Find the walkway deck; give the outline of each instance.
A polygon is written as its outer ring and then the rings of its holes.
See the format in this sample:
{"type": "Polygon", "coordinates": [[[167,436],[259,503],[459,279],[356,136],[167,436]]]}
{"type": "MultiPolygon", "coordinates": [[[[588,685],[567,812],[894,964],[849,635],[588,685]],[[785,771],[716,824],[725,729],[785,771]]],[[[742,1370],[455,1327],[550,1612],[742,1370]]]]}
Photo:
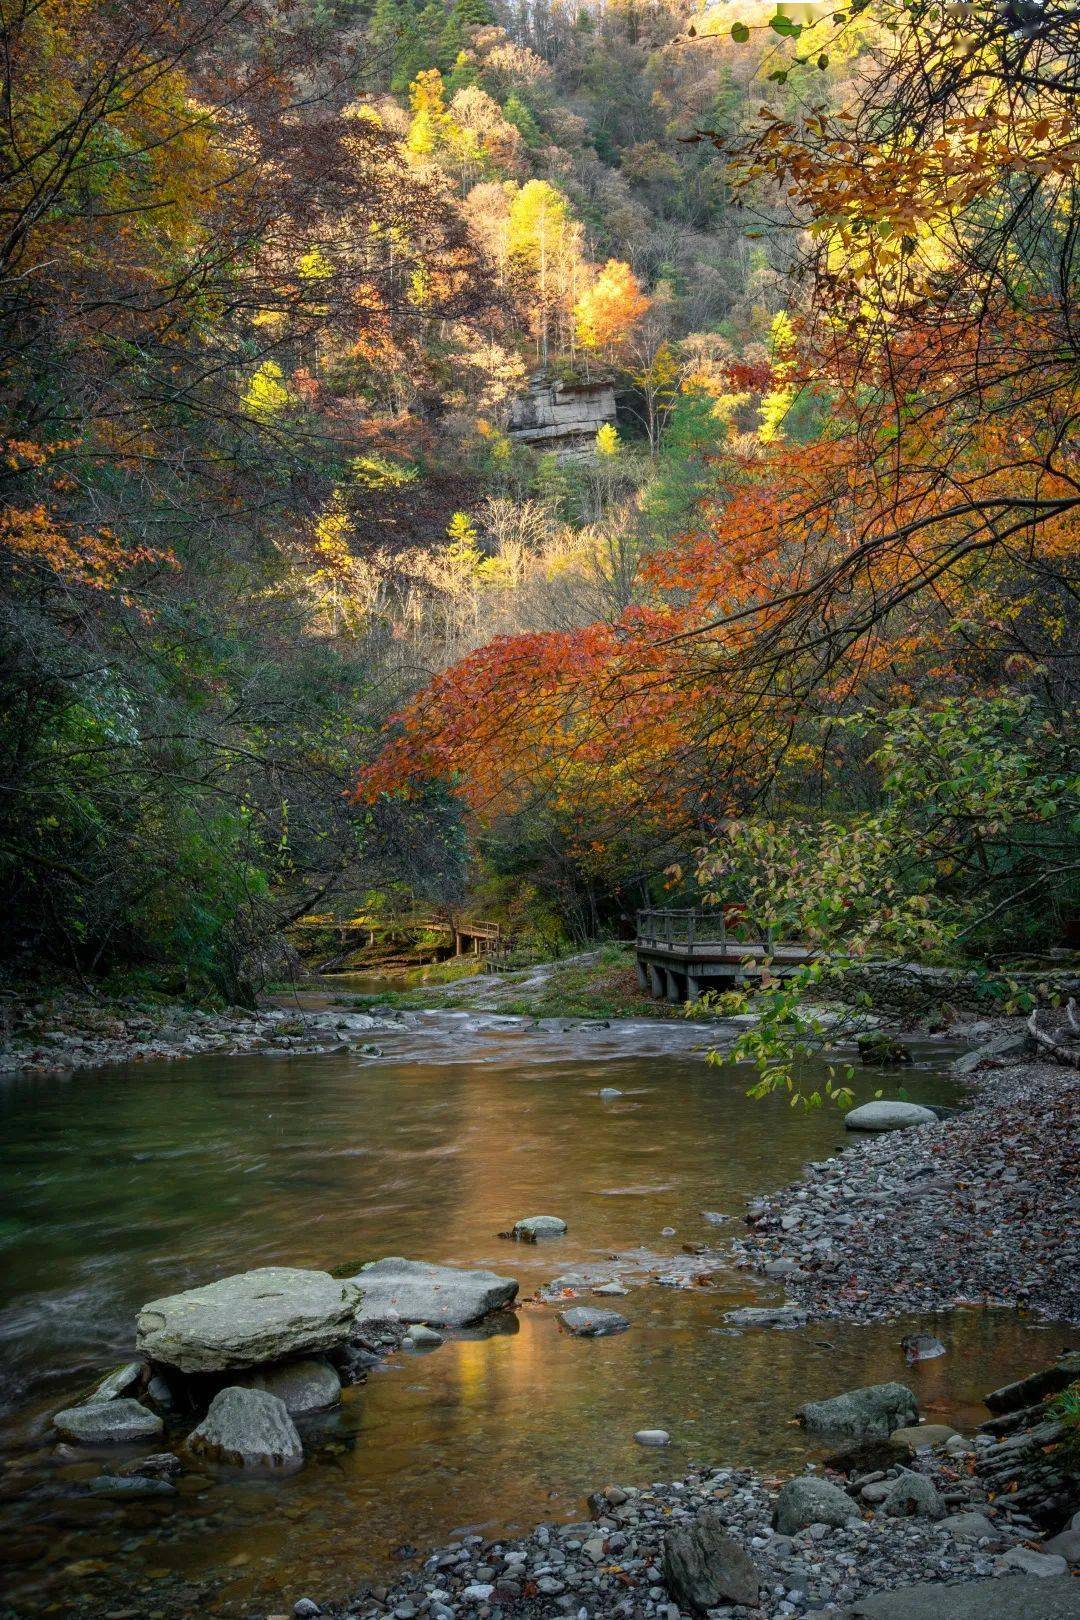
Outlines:
{"type": "Polygon", "coordinates": [[[797,941],[778,942],[768,938],[751,943],[731,936],[721,911],[655,910],[638,912],[635,944],[639,985],[654,996],[675,1003],[697,999],[706,989],[723,989],[743,980],[747,966],[768,959],[773,973],[781,976],[816,958],[813,948],[797,941]]]}

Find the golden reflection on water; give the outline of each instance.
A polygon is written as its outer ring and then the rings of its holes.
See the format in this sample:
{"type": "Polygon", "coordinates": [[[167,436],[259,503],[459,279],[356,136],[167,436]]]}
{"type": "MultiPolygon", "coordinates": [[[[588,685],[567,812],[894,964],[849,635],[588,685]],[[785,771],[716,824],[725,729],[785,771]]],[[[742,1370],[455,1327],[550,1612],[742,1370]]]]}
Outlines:
{"type": "MultiPolygon", "coordinates": [[[[47,1418],[128,1345],[135,1309],[144,1298],[252,1264],[332,1265],[392,1253],[491,1267],[519,1277],[523,1296],[577,1263],[646,1245],[669,1257],[687,1240],[725,1242],[729,1229],[707,1226],[702,1210],[740,1211],[747,1195],[785,1180],[844,1138],[836,1119],[746,1101],[744,1079],[685,1055],[540,1063],[536,1036],[492,1036],[488,1062],[361,1064],[342,1058],[215,1060],[81,1076],[76,1087],[40,1081],[2,1093],[0,1192],[11,1215],[0,1294],[0,1341],[11,1376],[13,1410],[2,1437],[7,1466],[0,1489],[9,1601],[20,1616],[65,1611],[74,1593],[142,1613],[223,1615],[283,1611],[304,1591],[328,1599],[395,1568],[392,1550],[406,1540],[421,1549],[469,1526],[494,1534],[553,1518],[580,1518],[585,1492],[612,1479],[638,1483],[675,1475],[695,1462],[797,1468],[813,1451],[790,1417],[801,1401],[888,1377],[910,1382],[926,1415],[968,1427],[984,1418],[980,1394],[1052,1356],[1070,1337],[1009,1313],[972,1310],[864,1329],[830,1322],[796,1332],[729,1332],[722,1313],[734,1304],[776,1297],[737,1271],[719,1272],[710,1288],[635,1287],[614,1305],[632,1320],[625,1335],[589,1342],[560,1332],[554,1309],[531,1306],[429,1353],[399,1355],[346,1395],[341,1410],[305,1427],[306,1467],[284,1482],[186,1476],[179,1500],[160,1506],[92,1501],[75,1493],[98,1463],[57,1458],[47,1418]],[[550,1212],[570,1221],[568,1238],[536,1247],[501,1243],[496,1234],[518,1215],[550,1212]],[[906,1368],[899,1340],[927,1327],[950,1345],[947,1357],[906,1368]],[[635,1446],[635,1429],[665,1426],[674,1443],[662,1453],[635,1446]],[[623,1098],[603,1104],[599,1086],[618,1085],[623,1098]]],[[[904,1080],[914,1099],[951,1101],[950,1082],[920,1070],[904,1080]]]]}

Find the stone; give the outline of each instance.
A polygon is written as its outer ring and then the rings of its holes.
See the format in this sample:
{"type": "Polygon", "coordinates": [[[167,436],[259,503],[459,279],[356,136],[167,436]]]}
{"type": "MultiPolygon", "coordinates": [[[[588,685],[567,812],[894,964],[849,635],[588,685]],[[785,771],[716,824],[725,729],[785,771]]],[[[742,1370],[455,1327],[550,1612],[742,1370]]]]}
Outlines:
{"type": "Polygon", "coordinates": [[[1080,1620],[1080,1584],[1070,1577],[1047,1580],[1018,1575],[948,1584],[934,1581],[871,1594],[842,1609],[835,1620],[1080,1620]]]}
{"type": "Polygon", "coordinates": [[[327,1410],[339,1404],[341,1396],[341,1380],[336,1370],[325,1361],[314,1358],[304,1358],[255,1372],[236,1381],[237,1386],[266,1391],[282,1401],[290,1415],[294,1417],[327,1410]]]}
{"type": "Polygon", "coordinates": [[[624,1331],[630,1326],[629,1321],[618,1312],[591,1307],[579,1306],[569,1308],[558,1313],[559,1320],[568,1331],[576,1336],[593,1337],[606,1336],[624,1331]]]}
{"type": "Polygon", "coordinates": [[[355,1283],[334,1278],[322,1271],[271,1266],[237,1274],[205,1286],[149,1302],[139,1311],[136,1345],[156,1360],[186,1373],[234,1371],[276,1362],[298,1353],[329,1350],[347,1342],[361,1295],[355,1283]]]}
{"type": "Polygon", "coordinates": [[[510,1235],[514,1240],[534,1242],[543,1239],[558,1237],[566,1234],[568,1224],[560,1218],[548,1215],[539,1215],[521,1219],[515,1222],[510,1235]]]}
{"type": "Polygon", "coordinates": [[[879,1100],[866,1103],[849,1111],[845,1116],[845,1126],[850,1130],[860,1130],[874,1132],[903,1129],[935,1122],[937,1117],[932,1111],[919,1105],[900,1101],[879,1100]]]}
{"type": "Polygon", "coordinates": [[[938,1338],[928,1333],[914,1333],[905,1336],[901,1341],[901,1347],[908,1362],[912,1364],[918,1362],[936,1358],[946,1354],[946,1347],[938,1338]]]}
{"type": "Polygon", "coordinates": [[[1038,1552],[1023,1546],[1018,1546],[1009,1549],[1002,1557],[1002,1563],[1027,1575],[1042,1579],[1067,1574],[1068,1568],[1066,1560],[1063,1556],[1038,1552]]]}
{"type": "Polygon", "coordinates": [[[354,1279],[363,1291],[363,1301],[355,1316],[358,1324],[395,1318],[403,1323],[421,1323],[433,1327],[464,1327],[513,1302],[518,1290],[518,1281],[483,1270],[471,1270],[389,1257],[363,1266],[354,1279]]]}
{"type": "Polygon", "coordinates": [[[1000,1537],[1000,1529],[984,1514],[977,1511],[966,1511],[952,1514],[940,1520],[939,1527],[947,1531],[956,1538],[962,1540],[979,1540],[988,1538],[992,1539],[1000,1537]]]}
{"type": "Polygon", "coordinates": [[[122,1365],[102,1379],[87,1399],[92,1402],[109,1401],[128,1394],[133,1394],[141,1387],[147,1371],[146,1363],[137,1359],[122,1365]]]}
{"type": "Polygon", "coordinates": [[[293,1611],[294,1620],[316,1620],[322,1613],[320,1606],[313,1600],[305,1596],[297,1600],[293,1606],[293,1611]]]}
{"type": "Polygon", "coordinates": [[[862,1387],[821,1401],[805,1403],[796,1414],[810,1430],[839,1434],[888,1436],[896,1429],[917,1423],[919,1414],[915,1398],[911,1391],[899,1383],[889,1383],[862,1387]]]}
{"type": "Polygon", "coordinates": [[[826,1467],[848,1475],[860,1475],[880,1470],[884,1471],[894,1466],[908,1455],[906,1448],[894,1444],[889,1436],[863,1438],[839,1449],[824,1459],[826,1467]]]}
{"type": "Polygon", "coordinates": [[[189,1437],[188,1445],[193,1454],[224,1465],[255,1469],[291,1472],[300,1467],[303,1460],[303,1450],[297,1431],[283,1401],[264,1390],[231,1386],[218,1392],[211,1403],[206,1416],[189,1437]]]}
{"type": "Polygon", "coordinates": [[[122,1476],[116,1475],[102,1475],[88,1481],[88,1490],[92,1495],[104,1498],[121,1500],[174,1497],[178,1494],[176,1486],[164,1479],[137,1475],[122,1476]]]}
{"type": "Polygon", "coordinates": [[[600,1088],[598,1095],[603,1099],[613,1099],[624,1095],[618,1088],[608,1087],[600,1088]]]}
{"type": "Polygon", "coordinates": [[[787,1480],[781,1489],[776,1504],[774,1524],[778,1534],[791,1536],[813,1524],[819,1524],[838,1527],[860,1518],[859,1506],[840,1487],[820,1477],[806,1475],[787,1480]]]}
{"type": "Polygon", "coordinates": [[[882,1512],[893,1517],[922,1517],[938,1520],[946,1515],[945,1502],[931,1480],[925,1475],[906,1472],[893,1482],[882,1504],[882,1512]]]}
{"type": "Polygon", "coordinates": [[[805,1308],[795,1305],[781,1305],[770,1307],[743,1307],[725,1313],[725,1320],[733,1325],[783,1328],[804,1326],[808,1319],[808,1313],[805,1308]]]}
{"type": "Polygon", "coordinates": [[[637,1443],[646,1446],[666,1446],[670,1441],[670,1435],[667,1431],[660,1429],[642,1429],[635,1433],[634,1438],[637,1443]]]}
{"type": "Polygon", "coordinates": [[[161,1418],[131,1398],[120,1397],[104,1401],[96,1401],[58,1412],[53,1419],[54,1426],[64,1439],[82,1444],[95,1445],[135,1442],[160,1437],[164,1426],[161,1418]]]}
{"type": "Polygon", "coordinates": [[[759,1573],[751,1557],[728,1531],[724,1521],[716,1509],[706,1507],[700,1510],[689,1524],[675,1524],[666,1533],[662,1565],[664,1584],[680,1606],[703,1612],[722,1603],[732,1603],[753,1607],[757,1605],[760,1585],[759,1573]]]}
{"type": "Polygon", "coordinates": [[[411,1326],[406,1336],[405,1342],[415,1348],[431,1349],[440,1346],[445,1342],[441,1333],[420,1323],[411,1326]]]}
{"type": "Polygon", "coordinates": [[[956,1431],[946,1424],[925,1424],[900,1428],[893,1431],[890,1437],[894,1443],[905,1446],[913,1453],[942,1445],[952,1438],[959,1438],[956,1431]]]}
{"type": "Polygon", "coordinates": [[[181,1464],[179,1458],[171,1452],[149,1454],[150,1455],[123,1463],[110,1466],[108,1470],[112,1475],[172,1479],[181,1472],[181,1464]]]}
{"type": "Polygon", "coordinates": [[[1069,1528],[1044,1541],[1042,1545],[1045,1552],[1064,1557],[1069,1563],[1080,1564],[1080,1528],[1069,1528]]]}

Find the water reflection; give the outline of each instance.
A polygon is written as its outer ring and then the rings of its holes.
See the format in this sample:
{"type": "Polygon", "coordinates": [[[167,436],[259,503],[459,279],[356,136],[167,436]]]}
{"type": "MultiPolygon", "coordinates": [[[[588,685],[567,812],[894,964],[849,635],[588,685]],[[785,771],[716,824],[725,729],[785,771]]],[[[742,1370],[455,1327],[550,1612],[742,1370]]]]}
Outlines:
{"type": "MultiPolygon", "coordinates": [[[[0,1337],[7,1404],[2,1510],[10,1572],[6,1598],[18,1615],[89,1606],[229,1616],[287,1606],[306,1587],[326,1596],[383,1567],[403,1539],[421,1546],[467,1524],[494,1530],[580,1513],[582,1493],[609,1478],[645,1481],[702,1459],[781,1466],[806,1456],[806,1439],[789,1421],[800,1400],[897,1375],[911,1380],[928,1414],[962,1424],[978,1419],[983,1389],[1023,1372],[1066,1341],[1009,1313],[965,1312],[863,1330],[833,1324],[797,1332],[731,1334],[723,1325],[724,1308],[772,1296],[740,1272],[721,1272],[710,1289],[635,1288],[619,1305],[633,1324],[620,1338],[580,1341],[560,1332],[552,1309],[528,1305],[492,1331],[392,1361],[305,1434],[310,1459],[301,1474],[272,1485],[189,1475],[178,1503],[132,1507],[78,1496],[95,1462],[58,1455],[47,1426],[50,1412],[129,1345],[136,1308],[145,1298],[247,1266],[274,1263],[326,1266],[394,1253],[511,1271],[527,1295],[561,1271],[641,1246],[670,1257],[686,1242],[724,1240],[701,1211],[741,1212],[745,1197],[794,1175],[804,1159],[825,1157],[845,1134],[835,1117],[794,1115],[781,1101],[747,1102],[744,1075],[708,1067],[683,1048],[636,1057],[557,1056],[543,1038],[508,1028],[488,1032],[483,1060],[421,1062],[406,1049],[424,1034],[404,1031],[392,1062],[368,1064],[349,1057],[219,1059],[103,1071],[67,1081],[19,1080],[2,1089],[0,1337]],[[567,1238],[535,1247],[501,1243],[495,1234],[526,1213],[557,1213],[570,1223],[567,1238]],[[898,1340],[915,1327],[930,1327],[951,1347],[947,1357],[905,1370],[898,1340]],[[643,1425],[669,1428],[674,1445],[660,1456],[633,1446],[632,1432],[643,1425]],[[622,1098],[600,1100],[601,1086],[618,1086],[622,1098]]],[[[952,1085],[928,1066],[903,1077],[912,1098],[953,1102],[952,1085]]],[[[871,1073],[858,1080],[867,1096],[883,1081],[871,1073]]]]}

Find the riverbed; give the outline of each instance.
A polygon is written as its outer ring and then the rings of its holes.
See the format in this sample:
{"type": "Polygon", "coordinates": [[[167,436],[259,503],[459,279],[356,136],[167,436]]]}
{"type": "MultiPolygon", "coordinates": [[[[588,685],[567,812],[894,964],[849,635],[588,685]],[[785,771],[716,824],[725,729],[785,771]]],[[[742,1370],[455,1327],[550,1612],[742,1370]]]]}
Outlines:
{"type": "MultiPolygon", "coordinates": [[[[912,1382],[926,1416],[967,1428],[983,1417],[980,1394],[1052,1357],[1071,1336],[1010,1312],[970,1310],[873,1326],[833,1323],[786,1331],[732,1331],[724,1311],[782,1297],[724,1258],[747,1198],[792,1179],[806,1160],[828,1157],[847,1135],[838,1114],[793,1112],[784,1099],[747,1100],[748,1071],[705,1064],[703,1032],[686,1025],[574,1026],[447,1014],[408,1019],[378,1039],[382,1055],[263,1055],[119,1066],[62,1078],[11,1077],[0,1090],[2,1487],[0,1513],[8,1571],[0,1616],[53,1613],[227,1616],[283,1612],[305,1590],[329,1597],[397,1568],[396,1557],[460,1531],[511,1532],[541,1520],[580,1518],[583,1493],[610,1478],[643,1483],[703,1462],[797,1469],[813,1450],[790,1416],[802,1400],[897,1376],[912,1382]],[[522,1308],[429,1352],[398,1355],[345,1395],[340,1411],[303,1427],[308,1463],[298,1476],[270,1483],[188,1473],[175,1500],[132,1505],[87,1498],[83,1485],[100,1464],[54,1446],[48,1417],[130,1349],[136,1310],[146,1299],[249,1267],[277,1263],[340,1270],[390,1253],[494,1270],[519,1278],[522,1308]],[[555,1276],[613,1257],[630,1292],[613,1303],[631,1320],[628,1333],[594,1342],[560,1331],[554,1306],[533,1299],[555,1276]],[[567,1237],[532,1247],[498,1238],[520,1215],[554,1213],[568,1221],[567,1237]],[[930,1327],[950,1348],[946,1357],[906,1369],[898,1340],[914,1327],[930,1327]],[[719,1250],[703,1285],[679,1274],[683,1244],[719,1250]],[[673,1443],[660,1454],[634,1445],[635,1429],[666,1427],[673,1443]]],[[[927,1043],[901,1081],[911,1100],[951,1106],[964,1103],[941,1043],[927,1043]]],[[[858,1100],[899,1087],[896,1072],[858,1071],[858,1100]]]]}

